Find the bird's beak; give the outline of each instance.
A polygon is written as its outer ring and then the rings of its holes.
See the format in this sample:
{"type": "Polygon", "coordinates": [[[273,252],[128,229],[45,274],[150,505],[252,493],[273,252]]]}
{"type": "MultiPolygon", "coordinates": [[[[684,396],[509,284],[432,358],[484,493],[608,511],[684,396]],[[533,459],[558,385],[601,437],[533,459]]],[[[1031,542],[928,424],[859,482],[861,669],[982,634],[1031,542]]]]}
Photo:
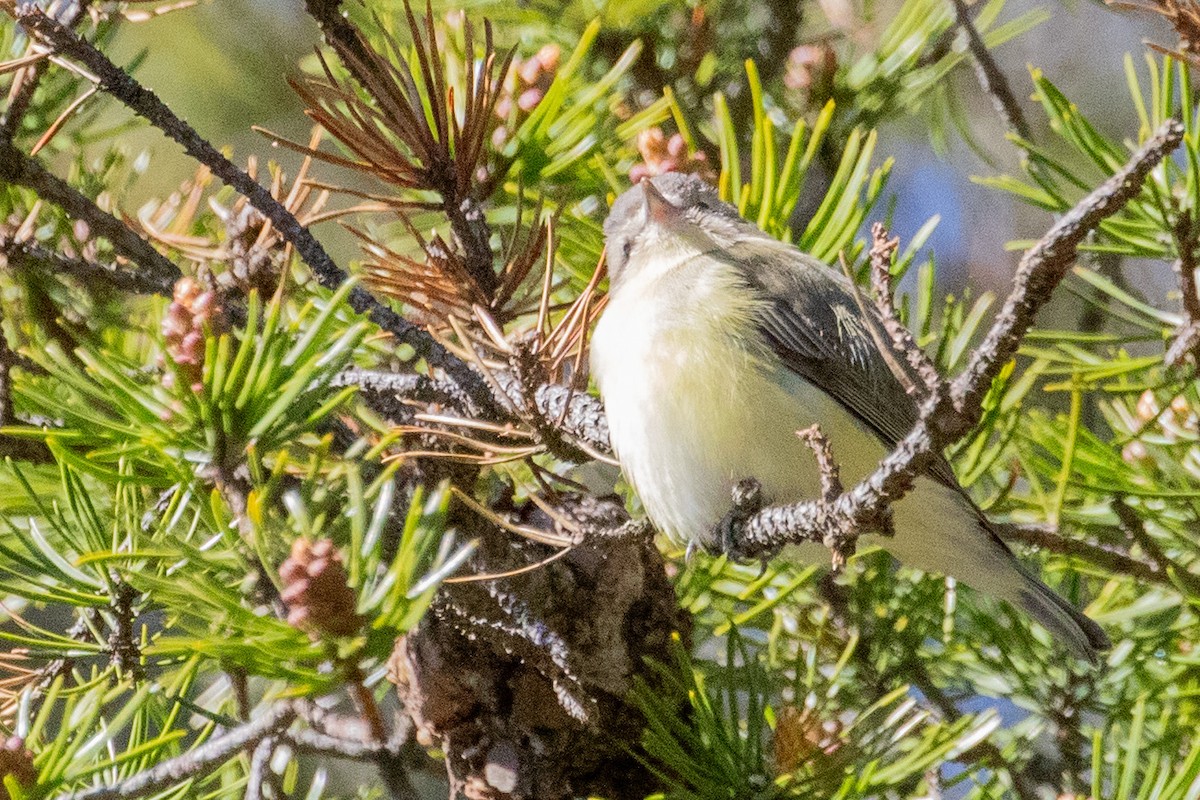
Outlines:
{"type": "Polygon", "coordinates": [[[644,177],[640,182],[643,194],[643,206],[647,221],[662,223],[677,213],[679,209],[674,205],[656,188],[648,177],[644,177]]]}

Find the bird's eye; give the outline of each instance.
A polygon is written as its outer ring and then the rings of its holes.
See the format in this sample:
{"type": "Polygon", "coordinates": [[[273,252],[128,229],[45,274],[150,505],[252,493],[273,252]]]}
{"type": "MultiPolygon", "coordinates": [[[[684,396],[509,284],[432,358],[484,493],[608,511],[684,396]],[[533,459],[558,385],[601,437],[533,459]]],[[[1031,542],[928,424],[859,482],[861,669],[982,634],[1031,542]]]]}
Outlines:
{"type": "Polygon", "coordinates": [[[623,259],[627,260],[630,256],[633,244],[632,240],[626,240],[622,246],[622,251],[623,259]]]}

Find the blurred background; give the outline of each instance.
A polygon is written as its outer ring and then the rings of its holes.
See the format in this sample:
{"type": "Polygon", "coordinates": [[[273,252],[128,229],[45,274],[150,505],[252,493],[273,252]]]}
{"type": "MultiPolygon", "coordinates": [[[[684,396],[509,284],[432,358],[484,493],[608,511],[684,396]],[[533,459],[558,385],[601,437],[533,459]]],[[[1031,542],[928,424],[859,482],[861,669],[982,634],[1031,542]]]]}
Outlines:
{"type": "MultiPolygon", "coordinates": [[[[272,150],[266,139],[249,128],[257,124],[297,141],[307,138],[308,126],[301,103],[286,81],[302,75],[300,65],[320,42],[320,33],[298,0],[218,0],[120,28],[113,56],[121,64],[145,55],[136,75],[213,142],[228,143],[238,161],[253,153],[295,164],[299,157],[272,150]]],[[[934,215],[941,219],[928,243],[937,258],[939,283],[946,291],[959,292],[968,285],[976,292],[1004,287],[1017,257],[1002,248],[1007,242],[1038,237],[1051,218],[1008,194],[972,182],[972,177],[1018,172],[1018,150],[1007,141],[1004,123],[968,68],[951,73],[970,128],[973,147],[951,130],[945,152],[936,152],[921,116],[883,121],[877,159],[896,158],[887,193],[895,198],[893,232],[905,240],[934,215]]],[[[996,49],[995,56],[1025,110],[1037,142],[1055,144],[1031,99],[1030,69],[1042,70],[1097,123],[1102,132],[1121,142],[1136,135],[1137,123],[1126,87],[1123,59],[1129,53],[1144,74],[1144,39],[1172,42],[1169,27],[1156,15],[1131,15],[1094,2],[1039,3],[1034,0],[1012,0],[1004,5],[1004,20],[1040,9],[1050,12],[1040,25],[996,49]]],[[[151,153],[153,168],[135,187],[131,197],[136,201],[169,193],[195,169],[176,147],[153,130],[141,129],[126,134],[126,142],[151,153]]],[[[1124,267],[1137,273],[1148,300],[1156,302],[1173,287],[1173,279],[1161,270],[1144,271],[1134,263],[1124,267]]],[[[620,22],[622,4],[596,1],[593,12],[620,22]]],[[[475,16],[496,15],[491,3],[474,13],[475,2],[440,4],[442,11],[462,7],[475,16]]],[[[332,222],[321,233],[334,237],[346,258],[357,254],[332,222]]],[[[818,31],[829,26],[812,2],[803,27],[818,31]]],[[[502,44],[510,44],[517,28],[502,23],[497,30],[502,44]]],[[[887,1],[873,9],[880,26],[891,20],[887,1]]],[[[819,5],[837,14],[832,0],[819,5]]]]}

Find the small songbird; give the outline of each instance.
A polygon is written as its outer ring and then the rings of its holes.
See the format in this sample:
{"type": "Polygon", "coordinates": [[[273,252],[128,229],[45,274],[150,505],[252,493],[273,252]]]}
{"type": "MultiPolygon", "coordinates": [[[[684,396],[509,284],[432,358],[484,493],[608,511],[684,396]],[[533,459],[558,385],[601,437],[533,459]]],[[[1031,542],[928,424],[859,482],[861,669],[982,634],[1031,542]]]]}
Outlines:
{"type": "MultiPolygon", "coordinates": [[[[696,176],[668,173],[640,183],[617,198],[604,225],[611,293],[591,341],[591,369],[605,405],[613,449],[653,524],[675,541],[714,546],[720,523],[731,510],[733,486],[747,477],[759,481],[766,502],[784,504],[818,497],[821,480],[813,453],[796,433],[817,423],[830,442],[847,487],[870,473],[916,422],[919,410],[882,355],[868,326],[882,326],[872,309],[864,313],[842,273],[760,231],[696,176]]],[[[1024,568],[958,482],[948,462],[941,458],[917,480],[913,491],[893,506],[894,536],[863,539],[880,545],[905,565],[951,577],[1026,611],[1075,653],[1094,661],[1110,645],[1104,631],[1024,568]]]]}

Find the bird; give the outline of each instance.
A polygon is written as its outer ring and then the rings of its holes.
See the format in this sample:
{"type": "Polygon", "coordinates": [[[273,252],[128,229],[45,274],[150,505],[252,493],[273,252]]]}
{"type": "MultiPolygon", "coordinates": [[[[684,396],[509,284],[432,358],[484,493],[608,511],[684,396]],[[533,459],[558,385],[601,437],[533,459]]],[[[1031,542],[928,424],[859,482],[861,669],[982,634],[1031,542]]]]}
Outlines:
{"type": "MultiPolygon", "coordinates": [[[[876,343],[882,322],[874,309],[858,302],[847,276],[749,223],[708,184],[695,175],[670,172],[641,180],[614,200],[604,226],[609,282],[608,299],[590,341],[590,369],[606,412],[613,451],[652,524],[673,541],[713,549],[719,545],[721,523],[731,510],[733,488],[747,478],[759,482],[765,502],[787,505],[819,496],[821,476],[813,453],[797,433],[816,424],[830,443],[844,481],[856,481],[870,474],[918,420],[919,410],[876,343]]],[[[894,536],[864,536],[863,544],[878,544],[904,565],[947,576],[1025,611],[1073,654],[1094,662],[1111,644],[1101,627],[1053,591],[1019,561],[957,479],[948,460],[942,454],[915,480],[913,491],[892,505],[894,536]]],[[[811,548],[795,551],[805,561],[817,555],[811,548]]]]}

